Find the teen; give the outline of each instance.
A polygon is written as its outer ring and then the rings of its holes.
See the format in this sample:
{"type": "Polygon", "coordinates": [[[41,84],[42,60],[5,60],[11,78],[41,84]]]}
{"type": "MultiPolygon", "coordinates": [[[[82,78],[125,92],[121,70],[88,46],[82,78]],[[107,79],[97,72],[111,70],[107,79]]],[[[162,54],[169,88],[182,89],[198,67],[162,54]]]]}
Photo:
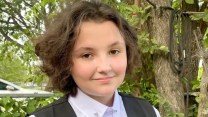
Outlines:
{"type": "Polygon", "coordinates": [[[58,15],[56,19],[52,22],[50,26],[42,36],[36,46],[36,53],[43,62],[42,70],[46,73],[52,82],[54,89],[64,92],[65,96],[51,104],[31,114],[31,117],[160,117],[160,116],[157,110],[145,100],[136,98],[125,94],[118,93],[117,89],[122,83],[126,73],[131,73],[138,60],[138,53],[137,36],[126,21],[121,17],[117,11],[105,4],[98,2],[79,1],[68,7],[58,15]]]}

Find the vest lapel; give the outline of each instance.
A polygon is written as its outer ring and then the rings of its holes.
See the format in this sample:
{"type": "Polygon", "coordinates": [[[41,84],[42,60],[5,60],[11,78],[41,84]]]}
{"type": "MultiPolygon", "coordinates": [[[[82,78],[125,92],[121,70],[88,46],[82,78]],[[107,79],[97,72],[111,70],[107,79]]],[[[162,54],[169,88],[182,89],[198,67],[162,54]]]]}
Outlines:
{"type": "Polygon", "coordinates": [[[135,98],[135,97],[123,94],[120,93],[121,96],[124,104],[124,106],[126,110],[126,112],[128,117],[156,117],[156,114],[151,104],[150,105],[147,101],[140,99],[135,98]]]}
{"type": "Polygon", "coordinates": [[[76,117],[76,115],[74,111],[68,101],[68,96],[64,96],[63,98],[59,100],[59,104],[56,105],[55,103],[53,107],[54,117],[76,117]]]}
{"type": "Polygon", "coordinates": [[[140,110],[136,110],[139,108],[135,108],[138,106],[135,106],[135,102],[132,103],[132,101],[122,96],[122,98],[126,112],[128,117],[141,117],[137,114],[140,113],[138,111],[140,110]]]}

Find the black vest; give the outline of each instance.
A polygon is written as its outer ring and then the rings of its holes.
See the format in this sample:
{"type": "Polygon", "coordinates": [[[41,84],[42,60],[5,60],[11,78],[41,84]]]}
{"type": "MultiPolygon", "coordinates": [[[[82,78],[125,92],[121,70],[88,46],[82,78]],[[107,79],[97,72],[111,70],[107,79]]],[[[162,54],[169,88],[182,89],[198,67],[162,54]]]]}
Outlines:
{"type": "MultiPolygon", "coordinates": [[[[138,98],[136,98],[132,96],[124,94],[120,94],[122,98],[126,112],[128,117],[156,117],[156,114],[151,104],[149,104],[146,100],[138,98]]],[[[65,96],[63,97],[49,105],[40,109],[35,112],[34,112],[29,115],[35,115],[35,117],[77,117],[74,111],[68,101],[68,96],[65,96]]]]}

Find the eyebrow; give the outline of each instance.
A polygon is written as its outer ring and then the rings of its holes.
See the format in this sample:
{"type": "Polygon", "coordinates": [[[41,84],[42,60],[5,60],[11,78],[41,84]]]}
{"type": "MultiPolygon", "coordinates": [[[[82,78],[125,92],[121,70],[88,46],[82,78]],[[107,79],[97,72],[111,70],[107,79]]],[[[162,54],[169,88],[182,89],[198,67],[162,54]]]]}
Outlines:
{"type": "MultiPolygon", "coordinates": [[[[95,50],[93,48],[89,47],[81,47],[76,50],[74,51],[76,52],[83,51],[81,50],[86,50],[90,51],[95,50]]],[[[123,45],[124,44],[125,46],[125,43],[124,43],[120,41],[117,41],[113,43],[108,46],[109,47],[111,47],[119,45],[123,45]]]]}
{"type": "Polygon", "coordinates": [[[124,43],[120,41],[117,41],[108,46],[110,47],[118,45],[123,45],[124,44],[125,46],[125,43],[124,43]]]}

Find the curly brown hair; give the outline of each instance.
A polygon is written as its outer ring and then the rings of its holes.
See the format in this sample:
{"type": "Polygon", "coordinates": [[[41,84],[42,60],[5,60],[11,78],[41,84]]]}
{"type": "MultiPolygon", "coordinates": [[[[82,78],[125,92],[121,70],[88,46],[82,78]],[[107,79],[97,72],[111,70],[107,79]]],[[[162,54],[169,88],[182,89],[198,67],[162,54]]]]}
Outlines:
{"type": "Polygon", "coordinates": [[[72,54],[73,49],[76,39],[79,34],[80,26],[82,22],[87,21],[102,22],[107,21],[111,21],[116,24],[118,28],[123,36],[126,44],[127,56],[127,73],[131,73],[134,67],[139,60],[138,57],[138,51],[137,38],[136,34],[126,20],[120,16],[119,12],[104,3],[98,2],[80,1],[68,6],[57,15],[55,19],[51,22],[49,28],[47,28],[43,35],[39,36],[35,48],[37,55],[43,63],[41,67],[42,71],[47,74],[51,81],[54,90],[58,90],[66,94],[73,96],[75,96],[77,92],[77,86],[73,79],[73,78],[70,74],[70,68],[73,64],[71,58],[72,60],[72,54]]]}

